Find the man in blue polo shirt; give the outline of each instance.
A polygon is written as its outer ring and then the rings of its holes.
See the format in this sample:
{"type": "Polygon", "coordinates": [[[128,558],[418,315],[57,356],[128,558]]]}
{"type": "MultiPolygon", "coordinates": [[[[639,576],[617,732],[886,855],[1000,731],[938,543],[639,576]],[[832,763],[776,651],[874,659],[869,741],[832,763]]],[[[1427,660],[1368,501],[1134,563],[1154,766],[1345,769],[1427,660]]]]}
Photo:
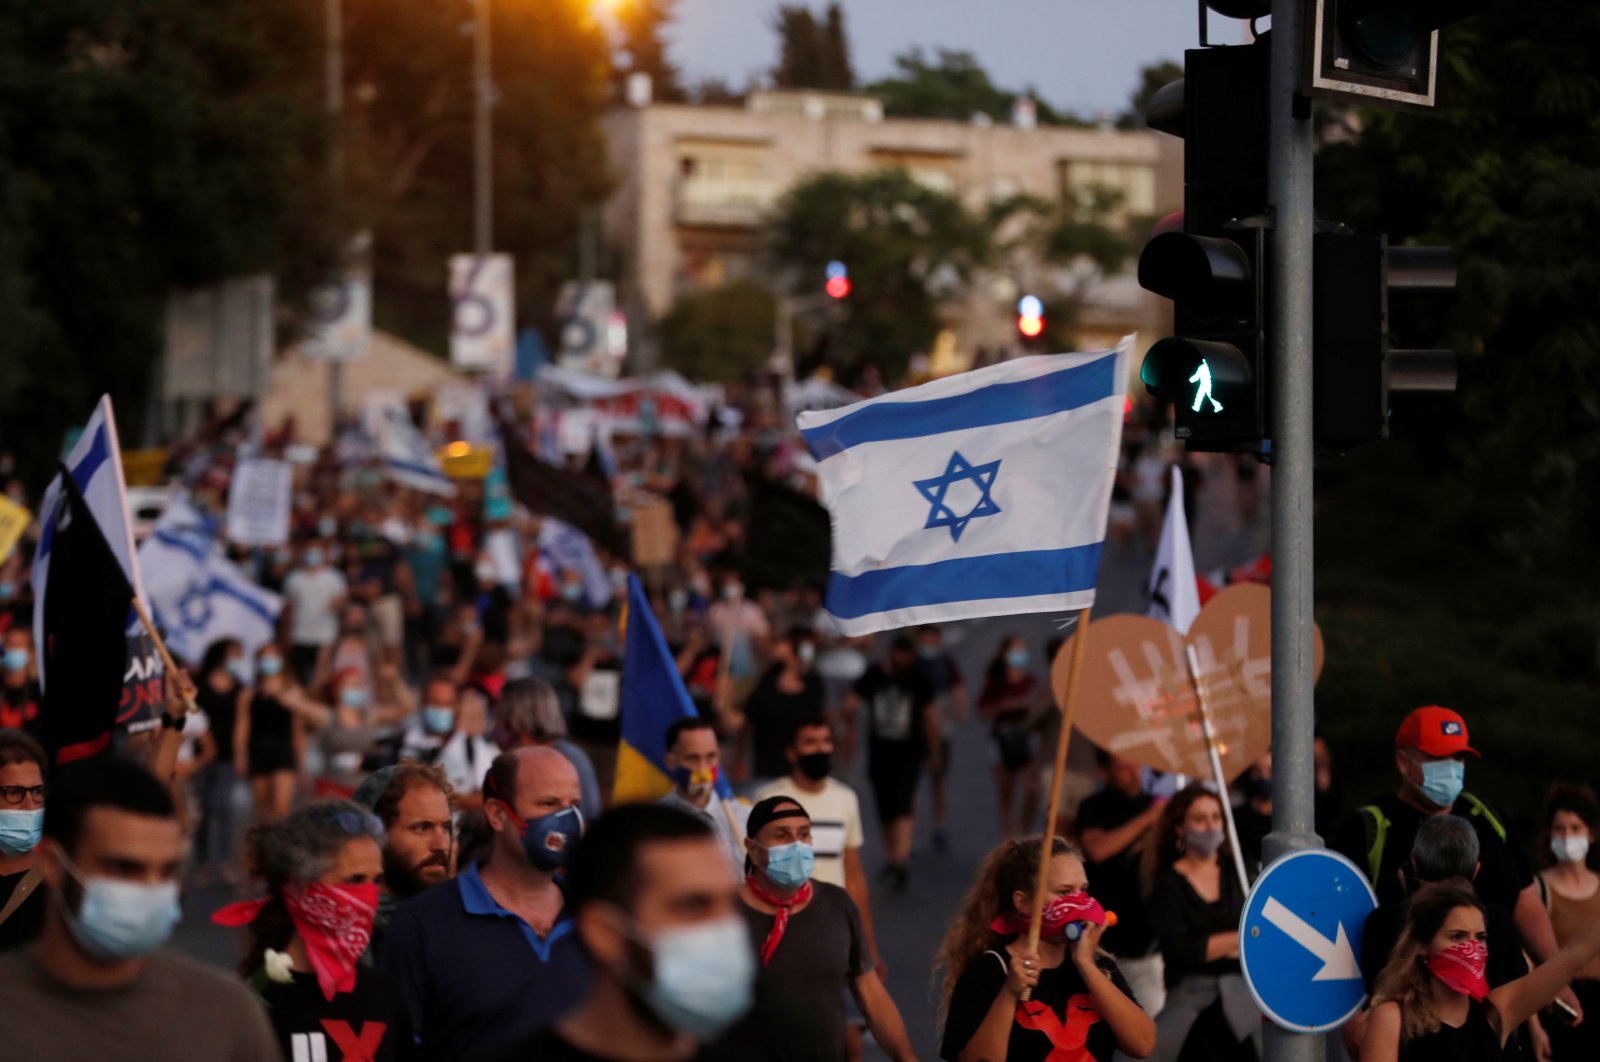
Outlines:
{"type": "Polygon", "coordinates": [[[557,875],[582,832],[579,779],[569,760],[551,748],[527,747],[501,754],[490,767],[483,786],[485,818],[493,834],[489,858],[466,869],[458,878],[414,897],[396,909],[380,966],[397,981],[405,998],[424,1059],[469,1059],[539,1033],[585,997],[589,969],[577,942],[557,875]]]}

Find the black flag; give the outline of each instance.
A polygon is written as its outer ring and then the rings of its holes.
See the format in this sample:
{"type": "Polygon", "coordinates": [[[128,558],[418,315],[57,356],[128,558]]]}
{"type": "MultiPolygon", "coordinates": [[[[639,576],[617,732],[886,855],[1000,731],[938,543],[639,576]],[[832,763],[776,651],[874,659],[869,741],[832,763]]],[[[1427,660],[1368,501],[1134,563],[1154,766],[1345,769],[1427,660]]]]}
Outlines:
{"type": "Polygon", "coordinates": [[[594,462],[583,472],[572,472],[541,460],[524,445],[512,423],[502,415],[499,420],[510,489],[516,500],[531,512],[557,518],[577,528],[596,545],[624,558],[628,552],[617,531],[614,502],[609,484],[594,462]]]}

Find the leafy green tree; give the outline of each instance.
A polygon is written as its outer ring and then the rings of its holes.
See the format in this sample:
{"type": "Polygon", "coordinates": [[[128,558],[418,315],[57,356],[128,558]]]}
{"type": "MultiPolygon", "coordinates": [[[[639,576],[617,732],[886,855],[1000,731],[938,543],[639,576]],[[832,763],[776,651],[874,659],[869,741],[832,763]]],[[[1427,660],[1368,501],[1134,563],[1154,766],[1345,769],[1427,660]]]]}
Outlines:
{"type": "Polygon", "coordinates": [[[769,289],[752,281],[736,281],[725,285],[679,297],[658,326],[664,364],[695,380],[732,383],[745,380],[749,374],[765,367],[774,345],[777,300],[769,289]]]}
{"type": "Polygon", "coordinates": [[[168,291],[270,269],[287,295],[331,261],[324,169],[319,3],[314,0],[63,0],[8,7],[0,38],[0,280],[0,419],[19,427],[8,439],[32,477],[49,472],[67,424],[81,422],[100,391],[113,394],[129,441],[138,438],[142,410],[163,344],[163,314],[168,291]]]}
{"type": "Polygon", "coordinates": [[[899,375],[913,353],[928,350],[939,329],[937,278],[951,274],[964,282],[990,253],[989,230],[984,220],[971,214],[956,198],[925,186],[904,170],[888,169],[859,174],[821,173],[792,188],[778,206],[769,235],[774,261],[796,279],[797,290],[807,295],[820,289],[828,261],[839,260],[846,264],[853,288],[832,339],[842,358],[875,362],[887,377],[899,375]]]}
{"type": "Polygon", "coordinates": [[[1085,123],[1068,113],[1056,110],[1030,89],[1021,94],[996,86],[972,52],[939,48],[931,60],[920,48],[913,48],[894,58],[896,74],[869,84],[865,91],[881,99],[886,114],[892,117],[939,118],[966,122],[976,115],[983,115],[997,122],[1010,122],[1014,104],[1022,94],[1034,100],[1039,123],[1050,125],[1081,125],[1085,123]]]}
{"type": "Polygon", "coordinates": [[[1141,67],[1139,84],[1130,96],[1128,109],[1118,119],[1118,127],[1126,129],[1144,128],[1152,99],[1163,86],[1185,76],[1182,63],[1167,59],[1141,67]]]}
{"type": "Polygon", "coordinates": [[[779,62],[773,71],[774,86],[784,89],[814,89],[832,91],[849,91],[855,86],[842,10],[836,2],[829,6],[823,20],[819,21],[809,7],[797,5],[780,5],[772,24],[780,39],[779,62]]]}
{"type": "Polygon", "coordinates": [[[681,102],[689,98],[682,85],[679,71],[667,56],[663,30],[673,19],[677,0],[630,0],[618,10],[617,18],[628,63],[617,71],[619,90],[630,73],[645,73],[652,79],[654,100],[667,103],[681,102]]]}

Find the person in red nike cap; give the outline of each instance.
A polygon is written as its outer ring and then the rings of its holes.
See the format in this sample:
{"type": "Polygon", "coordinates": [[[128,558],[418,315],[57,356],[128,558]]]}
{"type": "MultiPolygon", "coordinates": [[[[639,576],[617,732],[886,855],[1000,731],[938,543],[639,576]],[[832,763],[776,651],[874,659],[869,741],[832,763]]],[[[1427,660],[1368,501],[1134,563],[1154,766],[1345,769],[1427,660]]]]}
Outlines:
{"type": "MultiPolygon", "coordinates": [[[[1536,962],[1544,962],[1558,951],[1547,910],[1541,901],[1522,842],[1510,833],[1507,823],[1486,802],[1464,788],[1466,759],[1481,755],[1471,745],[1466,722],[1458,712],[1438,705],[1415,708],[1402,722],[1395,736],[1395,765],[1400,778],[1398,790],[1357,809],[1331,833],[1329,847],[1347,856],[1366,872],[1382,905],[1402,901],[1413,886],[1405,876],[1418,826],[1428,817],[1455,813],[1473,825],[1480,842],[1480,869],[1472,884],[1483,901],[1511,910],[1526,949],[1536,962]]],[[[1577,1010],[1577,999],[1568,988],[1560,998],[1577,1010]]]]}

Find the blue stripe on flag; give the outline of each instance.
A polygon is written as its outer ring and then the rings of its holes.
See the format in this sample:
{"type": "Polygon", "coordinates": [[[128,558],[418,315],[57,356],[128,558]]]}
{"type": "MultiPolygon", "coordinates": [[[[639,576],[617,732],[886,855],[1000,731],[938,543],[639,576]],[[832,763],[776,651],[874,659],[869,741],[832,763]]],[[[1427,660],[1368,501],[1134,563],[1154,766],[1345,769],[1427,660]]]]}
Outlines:
{"type": "Polygon", "coordinates": [[[1089,405],[1116,393],[1116,352],[1093,361],[1029,379],[991,385],[961,394],[915,402],[875,402],[828,423],[802,432],[813,457],[820,461],[862,443],[912,438],[1031,419],[1089,405]]]}
{"type": "Polygon", "coordinates": [[[966,601],[1030,597],[1094,590],[1103,543],[1097,542],[1075,547],[998,554],[873,570],[853,576],[831,573],[825,608],[843,620],[899,609],[966,601]]]}
{"type": "Polygon", "coordinates": [[[408,460],[392,457],[388,457],[386,462],[390,468],[398,472],[408,472],[444,484],[453,482],[439,468],[408,460]]]}
{"type": "Polygon", "coordinates": [[[80,491],[87,491],[93,477],[110,457],[110,442],[104,421],[95,426],[90,445],[79,462],[70,469],[80,491]]]}
{"type": "Polygon", "coordinates": [[[257,597],[216,577],[212,577],[206,589],[206,593],[224,595],[232,598],[242,606],[253,612],[264,622],[269,625],[275,625],[277,618],[276,614],[257,597]]]}

